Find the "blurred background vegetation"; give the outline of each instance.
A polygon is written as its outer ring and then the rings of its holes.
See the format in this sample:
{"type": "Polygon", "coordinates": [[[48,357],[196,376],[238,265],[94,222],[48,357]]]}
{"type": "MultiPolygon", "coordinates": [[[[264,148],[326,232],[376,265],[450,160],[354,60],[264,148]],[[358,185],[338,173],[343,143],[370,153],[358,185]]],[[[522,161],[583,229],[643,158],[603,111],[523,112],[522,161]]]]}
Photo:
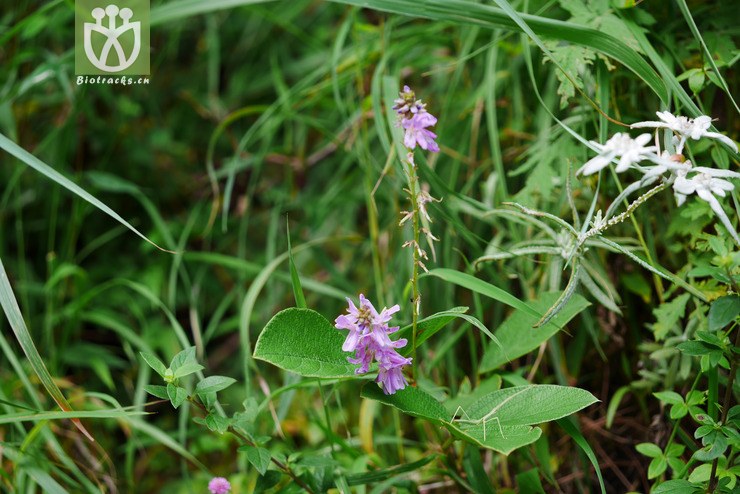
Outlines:
{"type": "MultiPolygon", "coordinates": [[[[76,85],[74,74],[73,1],[7,2],[0,11],[0,132],[92,193],[173,255],[159,251],[86,202],[4,152],[0,156],[0,254],[37,349],[74,409],[132,405],[155,414],[133,420],[83,420],[98,442],[88,444],[67,421],[0,423],[0,491],[35,492],[32,484],[63,486],[69,492],[203,492],[211,473],[230,477],[237,493],[268,485],[236,450],[236,442],[192,422],[196,410],[157,405],[142,390],[152,376],[137,354],[149,350],[168,358],[181,350],[172,319],[183,327],[209,374],[230,375],[247,384],[226,390],[220,401],[234,411],[249,397],[258,402],[295,378],[249,358],[256,336],[274,312],[294,304],[287,262],[286,217],[304,287],[308,305],[332,320],[346,307],[343,297],[364,293],[381,305],[402,304],[401,322],[409,322],[409,252],[400,248],[409,233],[397,225],[405,205],[404,177],[390,152],[385,76],[412,86],[436,116],[441,151],[422,168],[422,180],[442,202],[431,206],[438,259],[428,265],[469,271],[527,301],[563,287],[562,262],[544,255],[473,264],[476,259],[538,236],[538,231],[496,213],[509,200],[570,218],[566,178],[592,154],[555,122],[556,116],[585,138],[600,141],[622,128],[609,124],[578,91],[583,91],[613,118],[627,123],[650,119],[664,106],[644,82],[615,59],[549,36],[544,43],[571,78],[567,80],[528,38],[513,30],[468,21],[461,1],[434,21],[380,11],[407,8],[388,0],[378,10],[316,0],[265,2],[152,2],[151,75],[148,86],[76,85]]],[[[533,382],[577,385],[593,392],[602,402],[580,414],[580,428],[598,456],[608,492],[648,491],[647,459],[634,450],[635,443],[660,440],[671,428],[650,392],[684,386],[688,377],[670,357],[649,353],[662,347],[653,325],[672,321],[652,312],[671,296],[671,288],[619,255],[599,250],[590,254],[594,273],[623,313],[619,316],[583,293],[593,304],[543,348],[496,370],[525,376],[533,382]],[[607,407],[620,388],[619,400],[607,425],[607,407]]],[[[537,467],[549,492],[586,492],[599,486],[589,462],[560,428],[547,428],[540,442],[507,458],[448,442],[442,433],[375,403],[361,401],[353,385],[326,385],[320,394],[315,383],[277,395],[255,424],[276,455],[300,452],[303,468],[320,476],[330,447],[338,446],[334,459],[349,472],[380,469],[440,454],[411,476],[400,475],[379,490],[452,492],[518,489],[516,475],[537,467]],[[322,399],[331,411],[333,431],[325,430],[322,399]],[[474,479],[484,467],[491,481],[474,479]]],[[[719,88],[677,2],[644,2],[634,6],[601,0],[511,2],[517,11],[592,27],[621,40],[639,56],[660,61],[720,130],[737,139],[740,121],[726,93],[719,88]]],[[[684,272],[710,258],[701,234],[712,219],[708,205],[695,200],[680,214],[668,193],[620,227],[618,234],[637,245],[636,225],[654,259],[671,272],[684,272]]],[[[422,347],[419,357],[422,380],[441,397],[467,392],[491,375],[478,366],[489,340],[463,321],[450,326],[422,347]]],[[[6,413],[54,408],[4,321],[0,325],[0,406],[6,413]]],[[[737,19],[734,2],[692,1],[688,6],[709,50],[736,95],[737,19]]],[[[421,281],[424,315],[464,304],[493,331],[509,313],[504,307],[428,276],[421,281]]],[[[585,213],[593,196],[595,180],[573,181],[572,201],[585,213]]],[[[737,169],[720,148],[704,146],[700,157],[737,169]]],[[[601,185],[602,197],[616,197],[618,184],[611,177],[601,185]]],[[[706,280],[700,289],[714,297],[724,294],[722,286],[706,280]]],[[[275,489],[296,489],[283,480],[275,489]]]]}

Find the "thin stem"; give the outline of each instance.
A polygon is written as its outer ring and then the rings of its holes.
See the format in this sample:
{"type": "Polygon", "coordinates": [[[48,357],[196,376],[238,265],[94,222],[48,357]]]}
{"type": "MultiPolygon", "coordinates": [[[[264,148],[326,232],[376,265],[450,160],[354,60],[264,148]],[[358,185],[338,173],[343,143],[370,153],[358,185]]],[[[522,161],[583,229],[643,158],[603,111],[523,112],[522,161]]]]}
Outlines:
{"type": "MultiPolygon", "coordinates": [[[[722,415],[720,421],[721,424],[725,424],[729,410],[732,404],[733,393],[732,393],[738,365],[738,358],[732,358],[732,362],[724,397],[722,415]]],[[[719,479],[718,479],[716,475],[718,464],[718,459],[713,460],[708,488],[708,492],[713,492],[716,488],[719,479]]],[[[734,345],[736,347],[740,346],[740,330],[737,330],[734,345]]]]}
{"type": "MultiPolygon", "coordinates": [[[[289,466],[271,456],[270,460],[281,470],[287,475],[298,485],[303,489],[310,494],[315,494],[313,490],[301,479],[295,474],[289,466]]],[[[249,439],[246,435],[232,425],[230,425],[227,430],[234,435],[247,445],[254,447],[257,445],[249,439]]],[[[189,396],[187,400],[203,411],[206,416],[209,412],[203,404],[189,396]]]]}
{"type": "MultiPolygon", "coordinates": [[[[639,224],[634,216],[630,216],[630,220],[634,227],[640,244],[645,254],[647,262],[652,266],[655,264],[652,258],[652,256],[646,242],[639,224]]],[[[664,302],[664,291],[662,283],[659,276],[653,273],[653,279],[657,295],[660,302],[664,302]]],[[[616,179],[621,193],[622,187],[617,177],[617,175],[613,167],[610,167],[613,175],[616,179]]],[[[666,182],[662,183],[667,186],[666,182]]],[[[646,195],[650,193],[653,189],[646,194],[646,195]]]]}
{"type": "Polygon", "coordinates": [[[419,314],[420,300],[418,285],[418,281],[420,257],[420,243],[419,208],[417,197],[418,191],[418,181],[416,173],[416,166],[411,155],[408,160],[409,189],[413,212],[412,218],[413,236],[413,242],[412,246],[413,254],[412,279],[411,277],[412,289],[412,376],[414,383],[417,383],[418,368],[418,364],[416,356],[417,346],[417,326],[419,314]]]}

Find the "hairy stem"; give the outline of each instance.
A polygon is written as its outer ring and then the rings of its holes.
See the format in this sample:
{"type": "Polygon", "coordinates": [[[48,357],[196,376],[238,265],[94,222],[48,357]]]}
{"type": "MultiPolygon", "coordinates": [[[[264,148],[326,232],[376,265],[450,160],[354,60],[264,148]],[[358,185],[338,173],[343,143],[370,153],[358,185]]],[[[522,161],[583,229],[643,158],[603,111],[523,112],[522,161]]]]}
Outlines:
{"type": "Polygon", "coordinates": [[[417,327],[419,315],[420,302],[420,298],[418,286],[419,264],[421,262],[420,255],[420,229],[419,206],[417,198],[418,192],[418,181],[416,171],[416,166],[411,156],[408,160],[409,195],[412,203],[413,213],[412,217],[413,237],[413,242],[412,246],[413,256],[412,277],[411,279],[412,289],[412,377],[415,383],[417,380],[418,364],[416,356],[417,344],[417,327]]]}

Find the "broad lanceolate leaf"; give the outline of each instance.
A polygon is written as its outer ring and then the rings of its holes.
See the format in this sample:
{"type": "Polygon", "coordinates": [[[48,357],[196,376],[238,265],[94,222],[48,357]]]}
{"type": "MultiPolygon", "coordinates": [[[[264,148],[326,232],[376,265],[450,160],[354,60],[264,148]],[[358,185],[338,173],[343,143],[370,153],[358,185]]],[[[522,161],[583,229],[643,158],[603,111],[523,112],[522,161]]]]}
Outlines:
{"type": "Polygon", "coordinates": [[[144,352],[140,352],[141,356],[148,365],[163,378],[165,377],[166,366],[154,355],[150,353],[144,352]]]}
{"type": "Polygon", "coordinates": [[[384,394],[378,385],[374,383],[369,383],[362,387],[361,396],[364,398],[369,398],[394,407],[411,416],[422,418],[440,424],[449,424],[449,414],[442,405],[437,400],[427,393],[416,387],[409,386],[391,395],[384,394]]]}
{"type": "Polygon", "coordinates": [[[197,364],[197,360],[195,354],[195,346],[190,347],[186,348],[174,356],[170,364],[170,368],[175,372],[181,367],[186,364],[197,364]]]}
{"type": "Polygon", "coordinates": [[[578,388],[549,385],[528,385],[507,388],[493,392],[470,405],[467,410],[461,410],[453,424],[463,433],[473,438],[480,445],[507,452],[535,441],[541,434],[540,430],[527,427],[533,425],[562,418],[598,401],[590,392],[578,388]]]}
{"type": "Polygon", "coordinates": [[[168,400],[169,398],[166,386],[156,385],[145,385],[144,390],[148,393],[161,399],[168,400]]]}
{"type": "Polygon", "coordinates": [[[342,333],[320,314],[310,309],[291,308],[282,311],[275,315],[264,328],[257,341],[254,352],[254,358],[265,361],[284,369],[306,377],[337,378],[354,376],[356,367],[346,361],[350,354],[341,350],[345,338],[342,333]]]}
{"type": "MultiPolygon", "coordinates": [[[[569,301],[561,311],[547,324],[540,328],[533,329],[533,325],[537,322],[539,318],[519,310],[510,315],[494,333],[501,345],[491,344],[485,352],[480,365],[479,372],[487,372],[495,369],[533,350],[562,328],[575,316],[590,305],[584,298],[576,294],[569,301]]],[[[559,293],[545,293],[540,299],[528,302],[535,311],[543,313],[558,299],[559,293]]]]}
{"type": "Polygon", "coordinates": [[[205,368],[196,362],[187,362],[175,369],[174,372],[174,378],[180,378],[197,372],[205,368]]]}
{"type": "Polygon", "coordinates": [[[205,378],[196,385],[195,393],[214,393],[222,390],[233,384],[236,380],[232,378],[223,376],[210,376],[205,378]]]}
{"type": "Polygon", "coordinates": [[[376,384],[368,384],[362,388],[362,396],[393,406],[410,415],[422,418],[444,426],[456,437],[505,454],[535,441],[541,436],[541,429],[532,426],[539,423],[555,420],[573,413],[597,401],[589,392],[578,388],[548,385],[531,385],[508,388],[490,393],[464,408],[457,410],[455,416],[451,417],[444,407],[431,396],[418,388],[408,387],[391,395],[384,395],[376,384]]]}

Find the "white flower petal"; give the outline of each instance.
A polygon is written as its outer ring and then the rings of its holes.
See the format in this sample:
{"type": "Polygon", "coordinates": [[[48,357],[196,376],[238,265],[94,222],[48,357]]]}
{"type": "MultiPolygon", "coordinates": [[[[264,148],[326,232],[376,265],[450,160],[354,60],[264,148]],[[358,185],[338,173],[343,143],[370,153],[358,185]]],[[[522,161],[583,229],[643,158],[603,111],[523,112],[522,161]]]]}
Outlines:
{"type": "Polygon", "coordinates": [[[648,121],[642,121],[644,122],[639,122],[631,124],[629,128],[659,128],[666,127],[666,124],[664,122],[648,121]]]}
{"type": "Polygon", "coordinates": [[[704,199],[710,204],[710,206],[715,213],[720,219],[722,223],[731,235],[737,244],[740,245],[740,238],[733,225],[718,201],[710,194],[708,199],[704,199]]]}
{"type": "MultiPolygon", "coordinates": [[[[652,134],[648,133],[643,133],[634,139],[634,142],[640,146],[643,147],[651,140],[652,136],[652,134]]],[[[652,149],[655,146],[651,146],[652,149]]]]}
{"type": "Polygon", "coordinates": [[[673,188],[676,193],[685,195],[689,195],[695,192],[697,188],[696,183],[693,181],[682,177],[678,177],[674,183],[673,188]]]}
{"type": "Polygon", "coordinates": [[[576,173],[578,175],[590,175],[599,171],[608,165],[614,155],[613,151],[604,156],[600,155],[593,158],[583,165],[576,173]]]}
{"type": "Polygon", "coordinates": [[[705,167],[696,167],[692,170],[699,173],[703,173],[709,175],[713,177],[732,178],[740,178],[740,173],[729,170],[705,167]]]}
{"type": "Polygon", "coordinates": [[[738,148],[734,141],[728,137],[722,134],[714,132],[704,132],[703,136],[711,138],[714,138],[719,140],[731,148],[732,148],[735,153],[738,153],[738,148]]]}

